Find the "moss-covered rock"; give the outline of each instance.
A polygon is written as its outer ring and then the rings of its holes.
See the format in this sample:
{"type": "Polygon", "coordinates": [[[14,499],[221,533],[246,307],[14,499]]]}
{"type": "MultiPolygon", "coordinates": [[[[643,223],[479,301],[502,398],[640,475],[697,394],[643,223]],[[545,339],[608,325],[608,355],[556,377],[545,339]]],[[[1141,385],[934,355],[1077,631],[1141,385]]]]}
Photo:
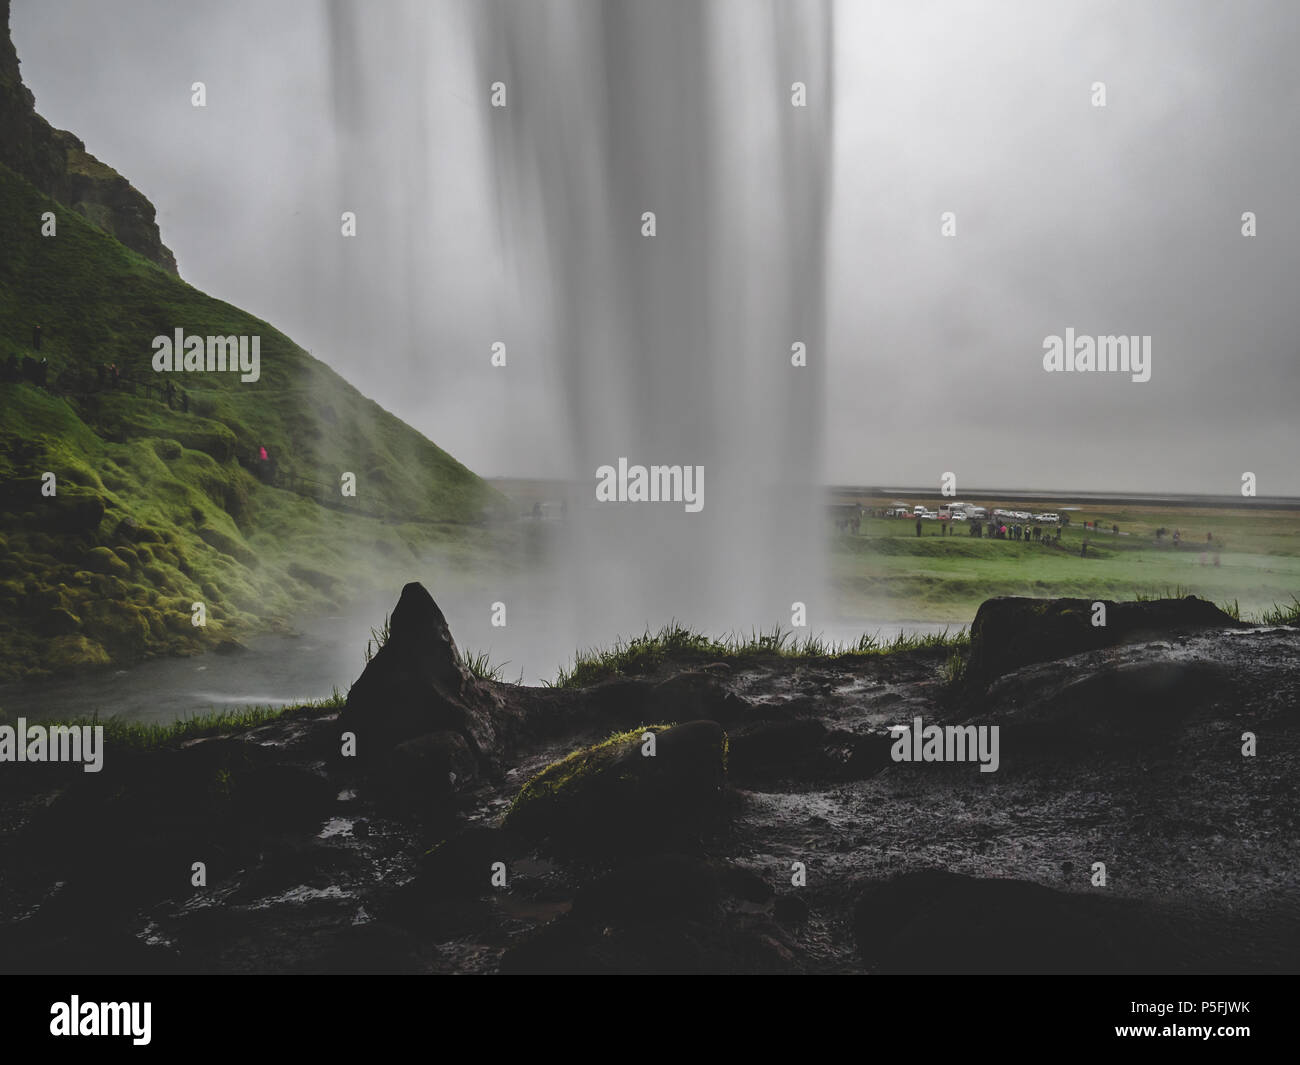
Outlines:
{"type": "Polygon", "coordinates": [[[113,600],[98,600],[89,604],[83,619],[86,628],[93,632],[96,638],[116,660],[131,660],[142,654],[146,648],[150,635],[150,625],[137,606],[128,602],[113,600]]]}
{"type": "Polygon", "coordinates": [[[577,751],[534,776],[523,788],[508,811],[504,826],[534,838],[548,837],[558,844],[579,849],[637,851],[698,831],[719,813],[726,775],[727,735],[714,721],[695,721],[673,726],[649,726],[620,733],[599,744],[577,751]],[[653,749],[644,734],[654,733],[653,749]]]}
{"type": "Polygon", "coordinates": [[[205,542],[217,550],[248,567],[255,568],[258,563],[257,556],[237,539],[228,535],[213,527],[205,525],[196,530],[199,537],[205,542]]]}
{"type": "Polygon", "coordinates": [[[107,665],[110,661],[108,654],[98,642],[80,634],[70,634],[57,637],[51,641],[44,657],[44,666],[55,673],[76,672],[82,670],[107,665]]]}
{"type": "Polygon", "coordinates": [[[62,607],[51,607],[38,616],[36,625],[39,632],[45,635],[60,636],[78,632],[81,627],[81,622],[79,618],[68,610],[62,607]]]}
{"type": "Polygon", "coordinates": [[[109,548],[100,546],[93,548],[87,552],[85,561],[87,568],[96,572],[123,578],[130,577],[130,566],[120,558],[109,548]]]}

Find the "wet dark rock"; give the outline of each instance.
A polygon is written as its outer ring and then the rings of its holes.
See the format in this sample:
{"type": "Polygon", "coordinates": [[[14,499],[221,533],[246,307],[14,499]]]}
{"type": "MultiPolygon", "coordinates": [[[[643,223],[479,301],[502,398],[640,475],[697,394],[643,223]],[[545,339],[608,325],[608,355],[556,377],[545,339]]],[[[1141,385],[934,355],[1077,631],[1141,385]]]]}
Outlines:
{"type": "Polygon", "coordinates": [[[379,783],[387,805],[419,812],[445,807],[456,793],[474,781],[478,774],[477,762],[465,738],[459,732],[443,731],[428,734],[397,744],[388,755],[379,783]]]}
{"type": "Polygon", "coordinates": [[[337,793],[337,787],[321,774],[299,766],[272,764],[255,768],[231,777],[229,786],[232,817],[239,823],[263,830],[273,830],[309,824],[327,815],[337,793]]]}
{"type": "Polygon", "coordinates": [[[389,621],[389,636],[351,688],[339,720],[340,728],[356,733],[359,757],[369,762],[404,741],[435,732],[454,731],[462,735],[478,760],[485,765],[494,764],[501,754],[504,709],[501,697],[489,686],[473,676],[463,662],[441,610],[423,586],[416,582],[406,584],[389,621]]]}
{"type": "Polygon", "coordinates": [[[822,744],[827,731],[823,722],[812,718],[797,718],[788,720],[762,721],[731,731],[728,766],[729,771],[738,783],[744,784],[750,781],[764,781],[794,775],[811,760],[819,761],[823,759],[822,744]]]}
{"type": "Polygon", "coordinates": [[[547,838],[566,848],[621,851],[647,851],[695,833],[720,811],[725,781],[726,734],[716,721],[693,721],[655,732],[656,755],[645,756],[641,730],[575,753],[534,777],[520,792],[505,823],[514,830],[532,838],[547,838]]]}
{"type": "Polygon", "coordinates": [[[800,896],[786,894],[777,897],[773,906],[773,917],[781,924],[790,928],[801,928],[807,923],[809,916],[809,906],[800,896]]]}
{"type": "Polygon", "coordinates": [[[971,628],[971,646],[966,677],[967,685],[983,685],[1025,665],[1064,658],[1085,651],[1156,638],[1176,632],[1192,632],[1212,628],[1245,628],[1210,602],[1192,597],[1136,602],[1099,601],[1106,605],[1106,625],[1092,625],[1094,600],[1005,597],[986,600],[980,607],[971,628]]]}
{"type": "Polygon", "coordinates": [[[407,974],[420,971],[420,963],[414,941],[408,932],[394,925],[381,922],[371,922],[366,924],[350,926],[342,930],[335,941],[309,969],[332,974],[407,974]]]}
{"type": "Polygon", "coordinates": [[[461,831],[428,851],[418,861],[417,890],[435,897],[462,895],[486,895],[492,892],[492,865],[497,862],[509,863],[520,851],[520,841],[510,833],[502,829],[488,826],[477,826],[461,831]]]}
{"type": "Polygon", "coordinates": [[[604,877],[583,888],[574,899],[572,913],[575,918],[622,924],[642,923],[670,918],[681,918],[705,921],[712,915],[719,902],[720,892],[717,874],[701,859],[680,854],[665,853],[634,858],[604,877]]]}
{"type": "Polygon", "coordinates": [[[745,868],[729,863],[724,863],[717,871],[718,881],[723,891],[730,896],[752,903],[762,903],[772,898],[775,892],[773,887],[759,875],[745,868]]]}
{"type": "Polygon", "coordinates": [[[725,725],[744,718],[750,711],[748,704],[728,690],[719,675],[720,671],[714,668],[707,670],[692,670],[680,673],[654,685],[648,695],[643,720],[667,721],[714,720],[725,725]]]}
{"type": "Polygon", "coordinates": [[[355,853],[315,841],[276,841],[258,855],[258,859],[231,897],[237,901],[249,901],[280,893],[297,886],[324,888],[337,884],[346,876],[353,874],[360,868],[361,860],[355,853]]]}
{"type": "Polygon", "coordinates": [[[837,729],[826,736],[825,748],[831,760],[839,767],[833,775],[837,778],[854,780],[871,777],[894,764],[891,752],[894,745],[893,737],[886,734],[860,734],[837,729]]]}
{"type": "Polygon", "coordinates": [[[1046,665],[1023,670],[990,686],[988,702],[1000,707],[997,719],[1006,726],[1004,757],[1021,750],[1076,752],[1126,748],[1174,740],[1183,732],[1184,723],[1222,701],[1232,702],[1235,690],[1231,676],[1220,664],[1186,659],[1117,658],[1112,661],[1099,661],[1063,675],[1061,671],[1046,665]]]}

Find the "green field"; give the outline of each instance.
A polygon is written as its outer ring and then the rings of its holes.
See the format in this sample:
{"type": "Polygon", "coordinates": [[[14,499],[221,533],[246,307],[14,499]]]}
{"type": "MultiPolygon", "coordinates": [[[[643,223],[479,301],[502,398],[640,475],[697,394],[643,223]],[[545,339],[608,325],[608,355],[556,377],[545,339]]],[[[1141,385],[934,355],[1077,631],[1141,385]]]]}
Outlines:
{"type": "MultiPolygon", "coordinates": [[[[1119,599],[1168,594],[1194,594],[1222,605],[1238,605],[1244,620],[1256,618],[1275,606],[1289,606],[1300,593],[1300,511],[1134,505],[1119,503],[1112,507],[1090,506],[1070,514],[1070,525],[1063,528],[1059,546],[1029,541],[975,539],[965,524],[955,523],[952,535],[941,537],[938,521],[925,521],[918,539],[913,519],[863,519],[858,535],[834,532],[830,569],[839,609],[844,621],[888,617],[969,624],[982,600],[998,595],[1055,596],[1119,599]],[[1095,519],[1105,527],[1098,532],[1082,526],[1095,519]],[[1176,549],[1171,538],[1177,528],[1183,541],[1176,549]],[[1086,558],[1079,556],[1084,539],[1089,544],[1086,558]],[[1169,531],[1160,539],[1154,534],[1161,526],[1169,531]],[[1108,531],[1116,523],[1122,536],[1108,531]]],[[[891,500],[865,500],[867,507],[886,507],[891,500]]],[[[1039,510],[1048,508],[1004,504],[1015,509],[1039,510]]]]}

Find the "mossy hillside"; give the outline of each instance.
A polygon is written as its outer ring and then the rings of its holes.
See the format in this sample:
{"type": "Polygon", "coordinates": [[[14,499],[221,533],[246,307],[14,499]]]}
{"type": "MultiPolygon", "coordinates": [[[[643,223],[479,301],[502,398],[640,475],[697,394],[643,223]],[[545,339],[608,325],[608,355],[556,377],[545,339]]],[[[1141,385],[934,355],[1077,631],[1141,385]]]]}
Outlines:
{"type": "Polygon", "coordinates": [[[358,392],[265,323],[199,292],[126,248],[0,166],[0,360],[27,355],[32,323],[41,323],[51,384],[68,368],[93,382],[95,364],[116,362],[125,375],[154,381],[151,338],[180,326],[189,334],[261,335],[261,380],[241,385],[234,374],[177,375],[192,400],[187,414],[152,399],[116,392],[64,397],[26,383],[0,384],[0,638],[5,644],[0,677],[57,673],[155,654],[193,651],[226,637],[365,592],[352,577],[361,558],[376,581],[385,567],[396,576],[436,549],[475,558],[483,531],[469,524],[505,511],[504,500],[451,457],[358,392]],[[349,513],[261,483],[237,459],[265,445],[285,472],[336,485],[340,472],[354,472],[367,513],[349,513]],[[47,210],[58,216],[58,237],[40,237],[40,215],[47,210]],[[57,496],[41,495],[41,477],[47,470],[57,476],[57,496]],[[189,623],[195,601],[206,603],[207,628],[189,623]]]}

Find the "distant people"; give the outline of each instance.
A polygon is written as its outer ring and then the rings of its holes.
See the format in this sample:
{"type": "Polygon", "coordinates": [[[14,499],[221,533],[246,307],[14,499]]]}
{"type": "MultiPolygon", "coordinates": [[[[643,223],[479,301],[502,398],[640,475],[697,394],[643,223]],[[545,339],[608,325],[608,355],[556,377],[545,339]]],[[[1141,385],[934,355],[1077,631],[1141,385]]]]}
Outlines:
{"type": "Polygon", "coordinates": [[[36,379],[35,383],[42,387],[46,385],[48,373],[48,360],[42,357],[36,368],[36,379]]]}
{"type": "Polygon", "coordinates": [[[1112,533],[1117,536],[1119,532],[1118,525],[1113,523],[1112,528],[1112,533]]]}
{"type": "Polygon", "coordinates": [[[1207,544],[1212,542],[1212,532],[1207,532],[1206,539],[1207,544]]]}
{"type": "Polygon", "coordinates": [[[39,324],[33,325],[32,345],[33,349],[38,352],[41,350],[42,336],[42,328],[39,324]]]}
{"type": "Polygon", "coordinates": [[[263,462],[267,462],[269,458],[267,448],[264,445],[259,447],[259,460],[263,462]]]}
{"type": "Polygon", "coordinates": [[[169,377],[163,390],[165,399],[169,409],[173,409],[176,389],[173,381],[169,377]]]}
{"type": "Polygon", "coordinates": [[[1083,540],[1081,547],[1081,558],[1086,557],[1086,553],[1088,545],[1088,540],[1083,540]]]}
{"type": "Polygon", "coordinates": [[[6,363],[5,370],[5,379],[11,382],[15,382],[19,380],[21,376],[21,368],[17,355],[11,353],[6,363]]]}
{"type": "Polygon", "coordinates": [[[1175,547],[1179,546],[1180,542],[1181,536],[1180,530],[1175,529],[1173,533],[1173,543],[1175,547]]]}
{"type": "Polygon", "coordinates": [[[115,362],[111,362],[109,368],[109,375],[110,387],[114,389],[118,388],[120,377],[119,370],[115,362]]]}
{"type": "Polygon", "coordinates": [[[915,524],[916,534],[919,538],[922,534],[922,527],[923,529],[922,519],[918,518],[917,519],[915,524]]]}

